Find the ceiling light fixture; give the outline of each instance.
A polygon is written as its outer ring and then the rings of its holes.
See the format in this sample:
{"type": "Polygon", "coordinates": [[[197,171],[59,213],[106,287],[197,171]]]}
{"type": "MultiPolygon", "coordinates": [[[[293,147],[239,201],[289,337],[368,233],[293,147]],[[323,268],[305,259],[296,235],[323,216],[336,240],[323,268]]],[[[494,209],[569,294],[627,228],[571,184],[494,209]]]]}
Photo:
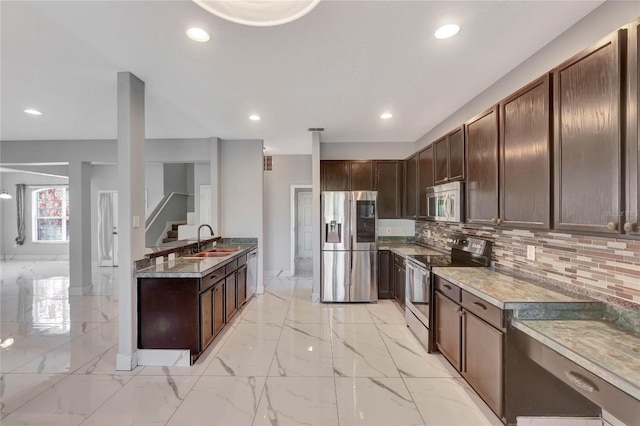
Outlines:
{"type": "Polygon", "coordinates": [[[193,0],[194,3],[211,13],[221,18],[235,23],[252,26],[273,26],[285,24],[300,18],[308,13],[317,6],[320,0],[297,0],[293,1],[289,0],[193,0]]]}
{"type": "Polygon", "coordinates": [[[440,27],[434,34],[436,38],[441,39],[446,39],[452,37],[458,33],[460,29],[459,25],[453,24],[450,24],[440,27]]]}
{"type": "Polygon", "coordinates": [[[249,119],[253,121],[257,121],[261,120],[261,117],[260,116],[256,114],[253,114],[249,116],[249,119]]]}
{"type": "Polygon", "coordinates": [[[11,193],[10,195],[5,189],[4,190],[3,188],[0,192],[0,199],[12,199],[11,193]]]}
{"type": "Polygon", "coordinates": [[[206,42],[210,40],[210,35],[204,30],[200,28],[194,27],[193,27],[186,30],[186,34],[191,40],[202,43],[206,42]]]}
{"type": "Polygon", "coordinates": [[[389,119],[393,117],[394,116],[390,113],[384,113],[380,115],[380,118],[385,119],[389,119]]]}
{"type": "Polygon", "coordinates": [[[41,115],[43,114],[39,111],[35,109],[32,109],[28,108],[30,109],[25,109],[24,112],[31,115],[41,115]]]}

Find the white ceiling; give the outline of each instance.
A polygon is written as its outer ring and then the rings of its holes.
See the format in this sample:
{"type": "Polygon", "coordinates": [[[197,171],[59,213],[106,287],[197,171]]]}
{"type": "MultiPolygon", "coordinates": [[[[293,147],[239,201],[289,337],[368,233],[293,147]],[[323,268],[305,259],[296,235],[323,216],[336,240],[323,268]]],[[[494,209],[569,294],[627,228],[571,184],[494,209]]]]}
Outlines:
{"type": "Polygon", "coordinates": [[[151,138],[187,138],[216,136],[227,139],[263,139],[271,154],[310,153],[309,127],[325,127],[322,142],[413,142],[603,2],[599,1],[338,1],[324,0],[301,20],[275,27],[249,27],[218,19],[188,0],[176,1],[1,1],[0,139],[116,139],[116,72],[130,71],[146,82],[146,137],[151,138]],[[458,36],[441,42],[432,35],[442,23],[457,22],[462,27],[458,36]],[[212,40],[201,45],[184,36],[190,25],[208,29],[212,40]],[[22,112],[27,107],[40,109],[45,115],[34,117],[22,112]],[[378,117],[385,110],[395,116],[386,122],[378,117]],[[247,119],[253,112],[263,116],[258,123],[247,119]]]}

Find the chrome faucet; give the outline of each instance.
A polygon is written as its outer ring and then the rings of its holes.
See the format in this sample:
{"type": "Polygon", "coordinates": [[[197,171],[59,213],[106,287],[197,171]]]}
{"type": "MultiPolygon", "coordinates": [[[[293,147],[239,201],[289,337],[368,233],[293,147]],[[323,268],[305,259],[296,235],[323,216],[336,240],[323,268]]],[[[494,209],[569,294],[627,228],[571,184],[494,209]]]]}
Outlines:
{"type": "Polygon", "coordinates": [[[200,252],[201,250],[201,246],[200,231],[203,227],[207,227],[210,231],[210,236],[214,236],[214,232],[211,226],[207,224],[201,224],[198,229],[197,248],[197,252],[200,252]]]}

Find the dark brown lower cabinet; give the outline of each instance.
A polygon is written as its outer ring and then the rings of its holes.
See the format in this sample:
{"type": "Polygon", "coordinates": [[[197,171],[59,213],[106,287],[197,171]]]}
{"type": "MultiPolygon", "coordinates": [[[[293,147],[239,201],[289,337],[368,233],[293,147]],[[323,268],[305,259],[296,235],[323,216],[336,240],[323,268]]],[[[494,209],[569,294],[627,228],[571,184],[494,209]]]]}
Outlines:
{"type": "Polygon", "coordinates": [[[247,279],[246,278],[247,267],[248,266],[244,265],[238,269],[236,273],[237,293],[237,306],[240,307],[246,302],[246,283],[247,279]]]}
{"type": "Polygon", "coordinates": [[[236,274],[231,274],[225,278],[225,321],[227,324],[235,314],[237,310],[237,289],[236,274]]]}
{"type": "Polygon", "coordinates": [[[393,277],[392,273],[394,264],[391,251],[387,250],[380,250],[378,253],[378,299],[394,299],[393,282],[393,277]]]}
{"type": "Polygon", "coordinates": [[[213,290],[213,331],[214,337],[224,328],[225,324],[225,305],[224,307],[225,302],[224,298],[225,288],[225,281],[221,281],[214,286],[213,290]]]}
{"type": "Polygon", "coordinates": [[[404,261],[403,257],[394,254],[394,271],[393,275],[394,287],[394,296],[396,301],[404,308],[405,304],[405,270],[404,261]]]}
{"type": "Polygon", "coordinates": [[[200,332],[201,336],[200,345],[200,351],[203,351],[210,343],[213,339],[214,335],[213,324],[213,288],[207,290],[200,295],[200,332]]]}
{"type": "Polygon", "coordinates": [[[461,374],[481,396],[493,411],[500,415],[502,411],[503,399],[503,360],[504,334],[466,310],[463,310],[462,323],[462,356],[463,362],[461,374]]]}
{"type": "Polygon", "coordinates": [[[461,369],[461,324],[460,309],[459,305],[437,291],[435,294],[435,316],[436,326],[435,343],[436,347],[449,361],[459,372],[461,369]]]}

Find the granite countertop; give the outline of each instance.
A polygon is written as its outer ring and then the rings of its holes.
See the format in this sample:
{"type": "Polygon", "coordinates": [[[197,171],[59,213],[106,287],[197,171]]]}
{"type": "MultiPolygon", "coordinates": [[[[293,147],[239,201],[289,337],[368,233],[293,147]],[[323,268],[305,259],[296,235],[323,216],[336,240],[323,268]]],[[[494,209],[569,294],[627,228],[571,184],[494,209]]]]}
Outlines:
{"type": "Polygon", "coordinates": [[[228,256],[220,257],[197,258],[187,257],[180,257],[160,264],[154,265],[139,270],[135,273],[136,278],[200,278],[232,260],[234,258],[247,253],[257,247],[257,243],[238,243],[226,242],[223,244],[217,243],[216,248],[236,248],[240,251],[230,252],[228,256]]]}
{"type": "MultiPolygon", "coordinates": [[[[151,259],[157,257],[163,256],[176,251],[178,249],[183,249],[196,248],[198,241],[195,237],[194,239],[179,240],[162,244],[160,245],[145,247],[145,257],[151,259]]],[[[222,236],[212,236],[214,237],[201,238],[201,244],[204,245],[221,240],[222,236]]]]}
{"type": "Polygon", "coordinates": [[[616,326],[613,322],[602,320],[520,320],[515,319],[512,323],[514,327],[520,330],[599,377],[619,388],[640,401],[640,335],[628,331],[616,326]]]}
{"type": "Polygon", "coordinates": [[[389,250],[393,252],[406,258],[406,257],[414,255],[437,255],[448,254],[440,250],[438,250],[413,243],[382,242],[378,242],[378,250],[389,250]]]}
{"type": "Polygon", "coordinates": [[[521,279],[500,273],[489,267],[434,267],[432,272],[450,281],[463,289],[501,309],[522,309],[531,304],[566,303],[599,303],[578,295],[566,295],[537,285],[521,279]]]}

